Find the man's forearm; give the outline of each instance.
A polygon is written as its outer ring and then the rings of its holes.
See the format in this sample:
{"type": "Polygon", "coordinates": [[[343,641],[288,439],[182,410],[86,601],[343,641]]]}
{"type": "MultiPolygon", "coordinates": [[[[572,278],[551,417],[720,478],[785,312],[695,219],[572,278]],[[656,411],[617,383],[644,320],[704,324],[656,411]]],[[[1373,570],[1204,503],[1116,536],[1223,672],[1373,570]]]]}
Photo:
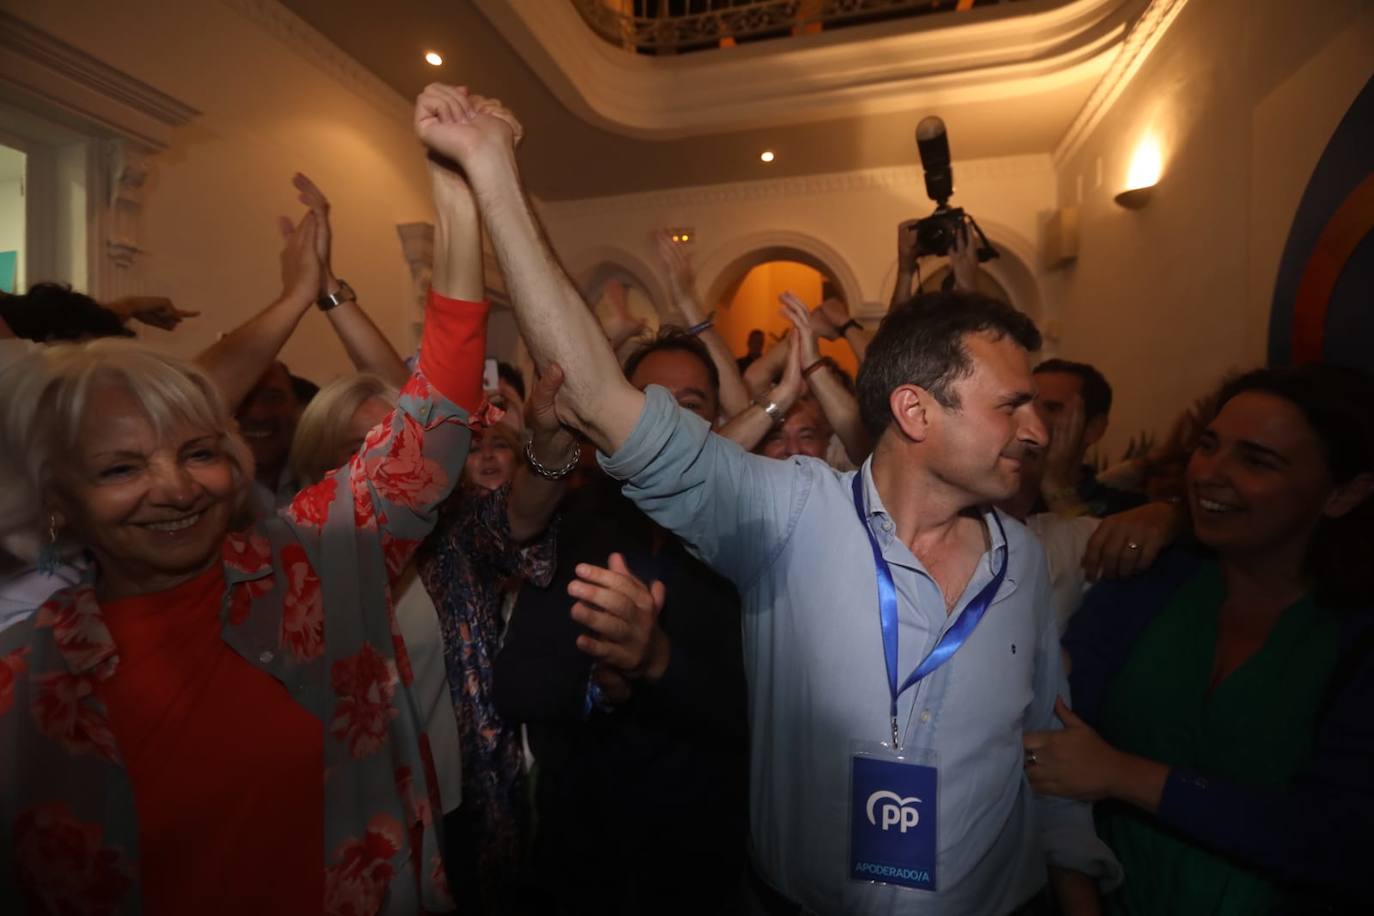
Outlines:
{"type": "Polygon", "coordinates": [[[642,409],[643,395],[627,384],[594,315],[583,302],[550,249],[520,185],[513,157],[504,156],[469,165],[469,176],[510,292],[520,330],[540,369],[555,361],[563,368],[565,378],[559,402],[570,410],[572,420],[604,451],[615,451],[630,435],[642,409]]]}
{"type": "Polygon", "coordinates": [[[862,327],[851,326],[844,331],[844,338],[854,354],[857,361],[861,363],[865,357],[867,347],[872,338],[872,334],[862,327]]]}
{"type": "MultiPolygon", "coordinates": [[[[410,373],[401,357],[364,310],[356,301],[342,302],[325,313],[355,367],[362,372],[369,372],[377,375],[399,388],[406,384],[410,373]]],[[[325,293],[337,292],[339,285],[333,274],[326,274],[322,284],[325,293]]]]}
{"type": "Polygon", "coordinates": [[[910,298],[912,285],[914,277],[914,271],[906,267],[899,266],[893,293],[889,306],[889,310],[905,302],[910,298]]]}
{"type": "Polygon", "coordinates": [[[813,372],[807,382],[830,425],[843,444],[847,455],[852,463],[860,466],[871,450],[871,441],[861,421],[857,401],[844,386],[827,364],[813,372]]]}
{"type": "Polygon", "coordinates": [[[198,355],[195,360],[215,381],[230,411],[234,411],[277,358],[280,351],[312,303],[310,295],[286,294],[198,355]]]}

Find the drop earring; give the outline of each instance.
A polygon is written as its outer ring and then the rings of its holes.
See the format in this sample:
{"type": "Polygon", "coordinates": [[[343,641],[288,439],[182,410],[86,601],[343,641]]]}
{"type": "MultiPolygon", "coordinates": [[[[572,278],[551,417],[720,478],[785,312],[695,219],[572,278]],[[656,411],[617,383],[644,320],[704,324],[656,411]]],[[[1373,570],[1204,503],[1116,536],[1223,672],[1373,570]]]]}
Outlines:
{"type": "Polygon", "coordinates": [[[37,562],[37,570],[50,576],[55,574],[60,565],[60,559],[56,545],[57,539],[57,523],[54,515],[49,515],[48,540],[41,548],[37,562]]]}

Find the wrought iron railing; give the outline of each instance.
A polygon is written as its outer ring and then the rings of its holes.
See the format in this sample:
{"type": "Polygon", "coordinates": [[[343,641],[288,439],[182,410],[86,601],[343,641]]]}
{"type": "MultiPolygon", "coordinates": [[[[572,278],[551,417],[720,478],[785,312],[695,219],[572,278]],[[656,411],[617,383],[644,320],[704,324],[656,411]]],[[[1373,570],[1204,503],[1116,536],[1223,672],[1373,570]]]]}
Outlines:
{"type": "Polygon", "coordinates": [[[604,40],[631,51],[646,54],[674,54],[796,34],[800,34],[912,16],[953,12],[1018,0],[571,0],[587,24],[604,40]]]}

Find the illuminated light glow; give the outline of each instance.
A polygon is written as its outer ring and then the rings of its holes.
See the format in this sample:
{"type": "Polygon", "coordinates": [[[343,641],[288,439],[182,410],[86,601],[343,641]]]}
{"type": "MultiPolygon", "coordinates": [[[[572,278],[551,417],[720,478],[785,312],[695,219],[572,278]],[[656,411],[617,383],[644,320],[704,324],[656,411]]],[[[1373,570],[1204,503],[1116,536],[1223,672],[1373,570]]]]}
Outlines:
{"type": "Polygon", "coordinates": [[[772,151],[763,151],[760,156],[761,162],[770,163],[774,161],[775,156],[772,151]]]}
{"type": "Polygon", "coordinates": [[[1125,190],[1127,191],[1153,187],[1157,184],[1162,173],[1162,152],[1158,139],[1148,134],[1137,146],[1134,151],[1129,165],[1125,190]]]}
{"type": "Polygon", "coordinates": [[[441,55],[433,51],[429,51],[423,56],[426,62],[433,66],[441,66],[443,63],[443,59],[441,55]]]}

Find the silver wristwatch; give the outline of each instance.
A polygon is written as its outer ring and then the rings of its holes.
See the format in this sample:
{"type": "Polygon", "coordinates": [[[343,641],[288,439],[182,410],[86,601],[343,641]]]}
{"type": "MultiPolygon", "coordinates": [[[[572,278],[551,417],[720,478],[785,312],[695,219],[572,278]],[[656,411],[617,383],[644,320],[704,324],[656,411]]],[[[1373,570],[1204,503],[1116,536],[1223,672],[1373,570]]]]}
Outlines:
{"type": "Polygon", "coordinates": [[[356,293],[346,281],[338,278],[338,290],[333,293],[326,293],[320,296],[315,303],[320,310],[327,312],[345,302],[357,302],[356,293]]]}

